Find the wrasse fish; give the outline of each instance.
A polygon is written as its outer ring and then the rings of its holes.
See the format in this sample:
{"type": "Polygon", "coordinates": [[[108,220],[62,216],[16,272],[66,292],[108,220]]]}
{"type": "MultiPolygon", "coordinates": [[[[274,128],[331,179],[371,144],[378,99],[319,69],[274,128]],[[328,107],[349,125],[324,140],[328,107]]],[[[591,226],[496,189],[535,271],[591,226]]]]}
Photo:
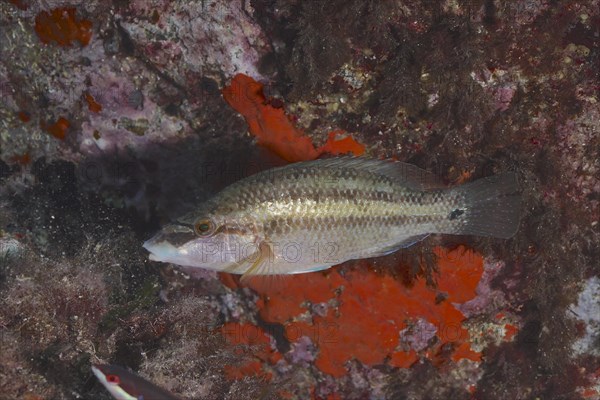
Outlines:
{"type": "Polygon", "coordinates": [[[517,232],[520,218],[520,197],[515,173],[505,173],[450,188],[440,184],[434,175],[410,164],[364,158],[341,157],[297,163],[261,172],[230,185],[193,211],[172,222],[144,244],[152,260],[241,274],[245,276],[302,273],[324,269],[348,260],[382,256],[412,245],[432,233],[471,235],[510,238],[517,232]]]}
{"type": "Polygon", "coordinates": [[[180,398],[125,369],[114,365],[95,365],[91,367],[94,374],[102,384],[112,395],[116,400],[180,400],[180,398]]]}

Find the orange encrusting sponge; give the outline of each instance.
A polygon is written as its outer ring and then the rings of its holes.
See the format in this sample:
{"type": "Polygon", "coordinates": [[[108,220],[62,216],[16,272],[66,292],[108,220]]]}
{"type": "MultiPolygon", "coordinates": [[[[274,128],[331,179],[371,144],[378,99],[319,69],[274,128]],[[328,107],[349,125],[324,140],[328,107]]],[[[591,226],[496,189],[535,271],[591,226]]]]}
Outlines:
{"type": "MultiPolygon", "coordinates": [[[[264,285],[259,279],[252,279],[247,284],[261,296],[257,304],[261,319],[267,323],[284,325],[286,339],[293,343],[303,336],[309,337],[318,350],[314,365],[325,373],[338,378],[347,374],[346,362],[354,358],[367,365],[386,364],[405,369],[418,360],[419,354],[413,349],[402,346],[399,333],[418,320],[423,319],[436,328],[434,344],[430,345],[420,356],[430,358],[436,363],[445,362],[441,355],[442,346],[453,361],[465,358],[476,361],[480,360],[481,354],[472,350],[469,341],[469,332],[462,326],[465,316],[452,304],[465,302],[477,296],[475,290],[483,272],[483,258],[478,253],[461,246],[453,250],[437,247],[434,251],[438,258],[439,281],[437,289],[427,287],[424,279],[418,279],[410,289],[390,275],[380,275],[367,268],[356,269],[341,275],[336,267],[326,272],[307,273],[280,280],[275,284],[264,285]],[[317,313],[312,310],[312,306],[327,304],[325,312],[317,313]],[[441,293],[446,300],[439,301],[441,293]],[[307,310],[310,316],[306,318],[307,310]]],[[[266,360],[265,353],[257,355],[257,360],[266,360]]],[[[231,287],[236,283],[229,281],[231,287]]]]}
{"type": "Polygon", "coordinates": [[[317,149],[313,144],[311,139],[294,126],[282,108],[276,108],[268,103],[263,93],[263,85],[250,77],[239,73],[232,80],[230,85],[224,88],[222,92],[224,98],[230,106],[243,115],[249,127],[250,133],[256,137],[259,144],[269,149],[287,161],[293,162],[317,159],[323,153],[340,154],[351,153],[358,156],[364,154],[365,146],[357,142],[349,136],[337,140],[337,136],[343,131],[332,131],[325,145],[317,149]]]}
{"type": "Polygon", "coordinates": [[[70,126],[70,121],[63,117],[59,117],[59,119],[53,124],[49,125],[43,122],[41,124],[42,129],[46,130],[50,134],[56,138],[61,140],[65,139],[67,131],[70,126]]]}
{"type": "Polygon", "coordinates": [[[71,46],[74,41],[78,41],[83,47],[89,43],[92,36],[92,23],[87,20],[78,20],[75,15],[76,9],[71,7],[59,8],[54,9],[49,12],[43,11],[36,16],[35,21],[35,30],[42,42],[47,44],[53,41],[62,46],[67,47],[71,46]]]}
{"type": "Polygon", "coordinates": [[[253,325],[246,323],[228,322],[221,328],[221,332],[229,344],[234,346],[238,346],[238,355],[242,354],[246,351],[251,351],[253,357],[245,359],[237,365],[226,365],[224,368],[226,376],[231,380],[244,378],[246,376],[260,376],[270,380],[271,374],[263,370],[263,362],[273,365],[282,358],[281,354],[275,350],[271,349],[269,338],[262,329],[253,325]]]}

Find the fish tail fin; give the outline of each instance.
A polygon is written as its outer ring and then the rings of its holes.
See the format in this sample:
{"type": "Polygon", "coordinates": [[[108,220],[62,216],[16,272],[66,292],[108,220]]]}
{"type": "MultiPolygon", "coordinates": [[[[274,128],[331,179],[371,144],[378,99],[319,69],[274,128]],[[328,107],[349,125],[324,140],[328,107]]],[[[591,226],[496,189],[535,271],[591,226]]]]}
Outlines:
{"type": "Polygon", "coordinates": [[[457,187],[450,190],[464,199],[465,210],[456,210],[456,214],[466,214],[459,219],[464,221],[456,233],[464,235],[471,235],[507,238],[514,236],[518,229],[520,218],[520,197],[518,181],[515,173],[509,172],[477,180],[457,187]]]}

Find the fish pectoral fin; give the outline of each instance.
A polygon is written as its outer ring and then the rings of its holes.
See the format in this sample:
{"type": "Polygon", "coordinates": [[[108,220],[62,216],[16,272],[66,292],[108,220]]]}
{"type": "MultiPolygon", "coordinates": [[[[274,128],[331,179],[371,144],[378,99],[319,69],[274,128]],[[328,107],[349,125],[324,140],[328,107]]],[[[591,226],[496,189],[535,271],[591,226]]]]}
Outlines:
{"type": "Polygon", "coordinates": [[[423,234],[421,235],[416,235],[408,237],[399,242],[393,244],[377,250],[365,256],[366,257],[378,257],[388,255],[393,253],[403,248],[407,248],[429,236],[429,234],[423,234]]]}
{"type": "Polygon", "coordinates": [[[259,252],[261,250],[257,250],[248,255],[244,258],[238,261],[234,261],[228,266],[223,268],[222,271],[228,273],[236,274],[240,274],[243,269],[248,265],[252,265],[255,261],[255,257],[257,261],[260,257],[259,252]]]}
{"type": "Polygon", "coordinates": [[[237,273],[237,270],[241,268],[245,263],[245,260],[241,260],[240,262],[234,262],[229,265],[228,266],[223,268],[222,271],[228,273],[233,274],[237,273]]]}
{"type": "Polygon", "coordinates": [[[259,250],[249,257],[259,254],[252,264],[244,273],[241,278],[242,282],[246,281],[249,277],[257,275],[269,275],[268,266],[269,262],[272,262],[273,256],[274,255],[271,244],[263,241],[259,245],[259,250]]]}

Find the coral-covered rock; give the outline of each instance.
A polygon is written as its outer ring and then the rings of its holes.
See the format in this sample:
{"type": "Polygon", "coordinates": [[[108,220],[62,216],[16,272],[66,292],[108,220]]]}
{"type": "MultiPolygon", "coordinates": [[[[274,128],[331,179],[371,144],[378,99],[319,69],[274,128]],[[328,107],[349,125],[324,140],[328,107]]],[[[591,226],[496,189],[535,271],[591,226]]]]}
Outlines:
{"type": "Polygon", "coordinates": [[[110,396],[91,379],[90,362],[119,363],[184,397],[237,399],[528,398],[598,398],[600,379],[594,303],[598,276],[599,148],[598,76],[600,8],[597,0],[552,3],[544,0],[455,2],[332,0],[323,3],[292,0],[212,1],[121,0],[8,0],[0,3],[0,392],[6,398],[42,399],[103,398],[110,396]],[[156,265],[139,246],[165,221],[177,217],[229,183],[269,167],[295,161],[348,153],[406,161],[436,173],[446,183],[459,184],[511,169],[519,176],[523,192],[522,223],[513,240],[444,236],[437,239],[438,273],[426,284],[415,268],[399,268],[396,258],[358,262],[319,273],[288,277],[242,287],[235,278],[156,265]],[[237,329],[253,336],[231,336],[237,329]]]}

